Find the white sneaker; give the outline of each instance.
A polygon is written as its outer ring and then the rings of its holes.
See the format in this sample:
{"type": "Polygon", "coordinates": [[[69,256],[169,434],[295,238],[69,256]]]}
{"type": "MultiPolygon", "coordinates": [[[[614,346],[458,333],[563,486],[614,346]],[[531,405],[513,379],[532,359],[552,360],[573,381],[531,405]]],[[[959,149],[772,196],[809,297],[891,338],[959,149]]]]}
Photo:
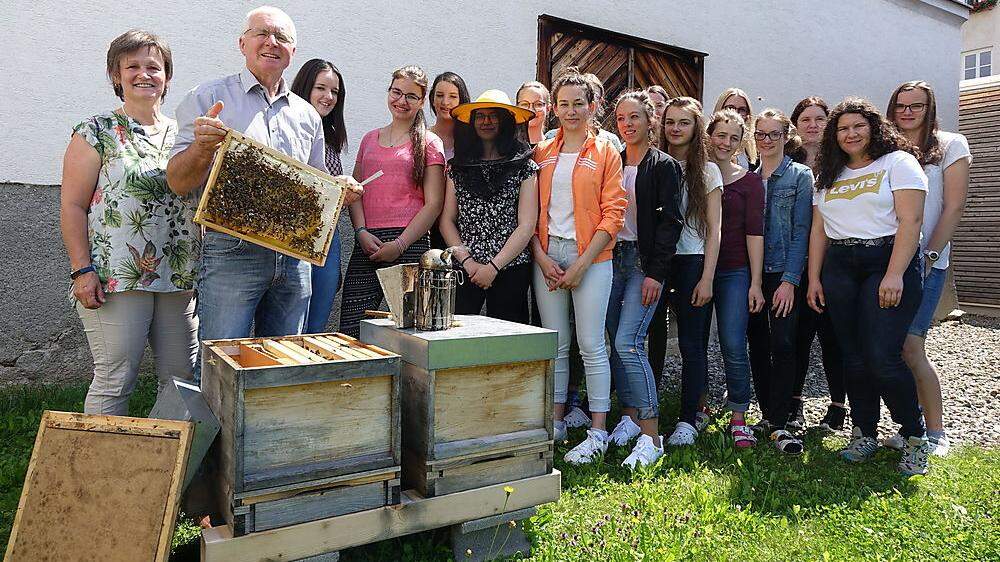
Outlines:
{"type": "Polygon", "coordinates": [[[583,427],[589,427],[592,422],[591,418],[580,408],[574,405],[564,416],[564,420],[567,426],[572,428],[583,427]]]}
{"type": "Polygon", "coordinates": [[[553,440],[557,443],[565,441],[567,437],[567,425],[565,421],[555,420],[553,422],[553,440]]]}
{"type": "Polygon", "coordinates": [[[650,436],[643,434],[639,437],[630,455],[623,461],[622,466],[635,469],[636,465],[647,466],[652,464],[664,454],[662,443],[662,437],[657,436],[657,440],[660,441],[660,446],[656,445],[650,436]]]}
{"type": "Polygon", "coordinates": [[[902,435],[897,432],[897,433],[890,437],[882,440],[882,445],[885,447],[896,450],[903,450],[907,445],[907,441],[902,435]]]}
{"type": "Polygon", "coordinates": [[[610,434],[609,439],[611,442],[619,446],[623,446],[641,433],[640,427],[627,415],[623,415],[620,421],[610,434]]]}
{"type": "Polygon", "coordinates": [[[691,425],[685,422],[678,422],[678,423],[673,432],[667,440],[667,445],[672,446],[693,445],[698,435],[698,431],[691,425]]]}
{"type": "Polygon", "coordinates": [[[606,431],[592,428],[587,430],[587,438],[565,454],[564,459],[567,463],[577,465],[585,464],[591,462],[601,456],[606,452],[608,445],[608,435],[606,431]]]}
{"type": "Polygon", "coordinates": [[[694,428],[698,433],[702,432],[706,429],[709,424],[710,420],[710,416],[706,412],[702,411],[698,411],[695,416],[695,423],[694,428]]]}
{"type": "Polygon", "coordinates": [[[942,457],[947,456],[950,451],[950,442],[946,436],[942,436],[938,438],[934,437],[928,437],[932,455],[942,457]]]}

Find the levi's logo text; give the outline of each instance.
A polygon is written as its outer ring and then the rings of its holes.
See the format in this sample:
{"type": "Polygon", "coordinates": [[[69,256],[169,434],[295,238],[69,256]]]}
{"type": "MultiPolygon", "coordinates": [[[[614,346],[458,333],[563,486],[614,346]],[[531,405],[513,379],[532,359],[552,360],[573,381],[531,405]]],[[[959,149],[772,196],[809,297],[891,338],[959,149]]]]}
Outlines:
{"type": "Polygon", "coordinates": [[[848,179],[834,182],[831,188],[826,191],[825,198],[826,203],[838,199],[842,199],[851,200],[863,194],[870,193],[879,193],[882,182],[886,174],[886,170],[879,171],[848,179]]]}

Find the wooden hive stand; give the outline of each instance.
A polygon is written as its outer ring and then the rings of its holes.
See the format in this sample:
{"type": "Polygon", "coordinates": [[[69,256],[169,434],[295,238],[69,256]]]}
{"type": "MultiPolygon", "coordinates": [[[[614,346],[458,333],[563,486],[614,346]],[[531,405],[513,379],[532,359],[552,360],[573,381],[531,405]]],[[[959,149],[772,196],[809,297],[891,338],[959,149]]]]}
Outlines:
{"type": "Polygon", "coordinates": [[[413,489],[427,498],[550,473],[552,469],[552,422],[554,361],[557,345],[556,331],[475,315],[456,317],[456,326],[447,330],[423,332],[412,329],[396,329],[390,320],[379,319],[362,321],[361,341],[393,351],[403,358],[401,394],[403,435],[402,450],[402,480],[405,489],[413,489]]]}
{"type": "Polygon", "coordinates": [[[202,392],[221,424],[220,436],[210,452],[220,510],[236,536],[399,503],[400,437],[400,356],[341,334],[316,334],[300,336],[203,341],[202,366],[202,392]]]}

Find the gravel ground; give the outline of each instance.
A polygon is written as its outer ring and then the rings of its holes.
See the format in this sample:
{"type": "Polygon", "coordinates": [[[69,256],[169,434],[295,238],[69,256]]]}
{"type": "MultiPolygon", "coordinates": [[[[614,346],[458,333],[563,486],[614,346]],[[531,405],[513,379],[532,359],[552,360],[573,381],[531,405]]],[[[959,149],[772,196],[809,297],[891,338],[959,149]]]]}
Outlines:
{"type": "MultiPolygon", "coordinates": [[[[926,347],[930,358],[937,367],[944,398],[944,426],[952,444],[972,444],[990,447],[1000,446],[1000,426],[989,414],[988,403],[1000,400],[1000,318],[964,315],[959,321],[948,321],[932,327],[928,334],[926,347]]],[[[813,344],[810,369],[803,394],[806,398],[805,415],[808,427],[816,425],[824,415],[829,401],[818,341],[813,344]]],[[[725,380],[717,341],[713,338],[709,351],[709,377],[710,405],[714,411],[724,404],[725,380]]],[[[679,392],[681,362],[679,356],[668,356],[661,387],[668,392],[679,392]]],[[[884,438],[892,434],[898,429],[883,404],[879,430],[884,438]]],[[[752,421],[760,418],[755,401],[749,414],[752,421]]],[[[848,426],[842,433],[846,437],[851,430],[848,426]]]]}

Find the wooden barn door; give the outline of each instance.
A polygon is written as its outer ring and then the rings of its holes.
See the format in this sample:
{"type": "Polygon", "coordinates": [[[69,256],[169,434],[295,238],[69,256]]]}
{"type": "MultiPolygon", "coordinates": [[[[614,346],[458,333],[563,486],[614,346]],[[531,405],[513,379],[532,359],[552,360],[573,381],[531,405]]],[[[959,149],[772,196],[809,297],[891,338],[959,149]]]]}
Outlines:
{"type": "MultiPolygon", "coordinates": [[[[582,72],[596,74],[605,85],[605,102],[610,105],[622,91],[658,84],[664,87],[671,96],[689,96],[700,100],[703,92],[703,67],[705,54],[605,30],[544,15],[539,18],[539,37],[537,67],[537,79],[548,86],[566,67],[577,66],[582,72]]],[[[604,116],[602,127],[614,131],[614,116],[610,113],[604,116]]]]}
{"type": "Polygon", "coordinates": [[[951,258],[960,303],[1000,308],[1000,84],[988,87],[961,91],[959,103],[959,131],[968,138],[973,157],[966,209],[954,236],[951,258]]]}

